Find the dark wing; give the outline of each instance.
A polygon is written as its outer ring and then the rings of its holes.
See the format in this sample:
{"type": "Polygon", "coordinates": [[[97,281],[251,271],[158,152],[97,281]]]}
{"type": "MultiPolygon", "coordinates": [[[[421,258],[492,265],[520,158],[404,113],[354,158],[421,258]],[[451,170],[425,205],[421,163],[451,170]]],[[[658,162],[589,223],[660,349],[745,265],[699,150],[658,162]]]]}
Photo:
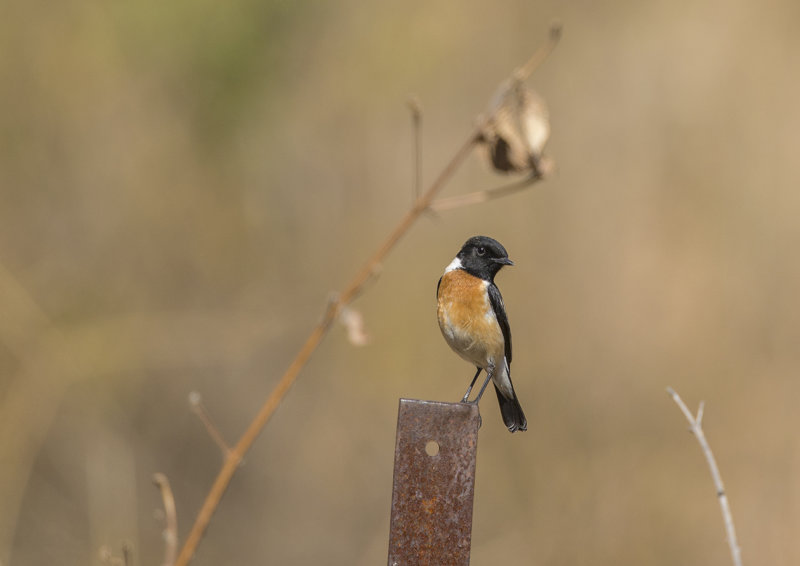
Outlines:
{"type": "Polygon", "coordinates": [[[505,356],[508,364],[510,365],[512,358],[512,352],[511,333],[508,319],[506,314],[502,297],[499,290],[495,284],[490,282],[487,289],[491,305],[503,334],[505,345],[505,356]]]}
{"type": "Polygon", "coordinates": [[[437,286],[436,295],[438,301],[439,291],[439,290],[443,276],[441,277],[440,277],[437,283],[437,286]]]}

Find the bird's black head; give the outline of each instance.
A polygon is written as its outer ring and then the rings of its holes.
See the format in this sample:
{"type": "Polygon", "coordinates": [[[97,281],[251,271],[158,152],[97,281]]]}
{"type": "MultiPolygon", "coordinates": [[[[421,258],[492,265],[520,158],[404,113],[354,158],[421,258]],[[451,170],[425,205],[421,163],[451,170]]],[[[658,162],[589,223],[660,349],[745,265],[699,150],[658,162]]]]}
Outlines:
{"type": "Polygon", "coordinates": [[[487,236],[474,236],[465,242],[456,257],[462,268],[471,274],[489,281],[493,281],[494,277],[504,265],[515,265],[508,257],[507,250],[497,241],[487,236]]]}

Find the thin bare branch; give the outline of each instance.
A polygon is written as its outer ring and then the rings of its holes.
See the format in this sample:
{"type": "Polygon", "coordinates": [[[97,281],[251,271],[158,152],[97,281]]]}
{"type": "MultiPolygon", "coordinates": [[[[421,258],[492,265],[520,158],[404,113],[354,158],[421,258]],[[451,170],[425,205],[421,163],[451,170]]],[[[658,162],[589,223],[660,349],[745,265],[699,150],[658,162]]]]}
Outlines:
{"type": "MultiPolygon", "coordinates": [[[[429,208],[434,199],[469,155],[480,138],[490,116],[479,120],[475,128],[456,151],[439,175],[415,201],[412,207],[401,219],[384,241],[356,274],[335,301],[329,303],[320,321],[313,329],[298,353],[243,434],[229,452],[199,512],[176,561],[176,566],[186,566],[193,556],[217,507],[240,463],[276,410],[306,364],[319,345],[342,310],[354,300],[373,277],[378,267],[412,226],[429,208]]],[[[550,52],[555,44],[551,29],[551,46],[545,51],[550,52]]]]}
{"type": "Polygon", "coordinates": [[[514,78],[520,82],[526,80],[549,56],[559,42],[562,32],[562,26],[560,22],[555,21],[550,24],[548,39],[531,57],[525,64],[514,72],[514,78]]]}
{"type": "Polygon", "coordinates": [[[517,192],[521,192],[543,178],[541,175],[530,175],[522,180],[498,187],[493,188],[436,200],[430,205],[430,209],[436,212],[455,209],[466,206],[483,203],[491,200],[508,196],[517,192]]]}
{"type": "Polygon", "coordinates": [[[222,452],[223,459],[227,458],[232,450],[225,440],[221,433],[212,420],[203,402],[201,394],[197,391],[192,391],[189,395],[189,402],[191,409],[204,425],[209,435],[222,452]]]}
{"type": "Polygon", "coordinates": [[[693,416],[686,405],[677,393],[669,386],[667,391],[682,412],[689,423],[691,431],[697,439],[706,458],[716,490],[726,531],[729,546],[734,566],[742,566],[741,553],[736,534],[732,515],[722,479],[713,454],[704,434],[701,424],[704,410],[704,402],[700,403],[697,416],[693,416]]]}
{"type": "MultiPolygon", "coordinates": [[[[167,476],[161,473],[156,473],[153,477],[153,481],[160,491],[165,511],[166,525],[164,533],[165,545],[165,552],[163,566],[174,566],[176,557],[178,545],[178,538],[177,515],[174,497],[167,476]]],[[[127,565],[127,553],[125,553],[126,559],[127,565]]]]}

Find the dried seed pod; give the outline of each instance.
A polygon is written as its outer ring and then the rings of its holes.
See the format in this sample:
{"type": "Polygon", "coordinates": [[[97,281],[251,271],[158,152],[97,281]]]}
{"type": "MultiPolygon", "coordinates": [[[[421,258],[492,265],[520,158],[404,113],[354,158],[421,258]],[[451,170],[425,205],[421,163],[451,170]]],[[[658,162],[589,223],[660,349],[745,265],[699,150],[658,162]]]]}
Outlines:
{"type": "Polygon", "coordinates": [[[501,85],[491,104],[492,116],[482,132],[481,141],[486,144],[488,157],[493,168],[497,171],[519,173],[528,172],[534,175],[541,175],[540,162],[550,133],[549,114],[543,98],[518,80],[514,79],[501,85]]]}
{"type": "Polygon", "coordinates": [[[349,307],[345,307],[340,311],[339,319],[346,329],[348,339],[353,346],[364,346],[369,343],[370,337],[366,330],[364,319],[362,314],[358,311],[349,307]]]}

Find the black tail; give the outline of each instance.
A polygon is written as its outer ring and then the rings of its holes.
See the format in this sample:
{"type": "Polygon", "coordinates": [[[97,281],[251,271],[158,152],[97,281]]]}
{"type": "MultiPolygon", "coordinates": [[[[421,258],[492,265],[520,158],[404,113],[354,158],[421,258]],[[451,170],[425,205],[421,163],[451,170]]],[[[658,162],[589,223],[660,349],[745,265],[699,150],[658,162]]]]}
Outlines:
{"type": "Polygon", "coordinates": [[[515,393],[511,399],[505,397],[495,385],[495,387],[503,420],[509,431],[512,433],[518,430],[523,431],[527,431],[527,421],[520,404],[515,393]]]}

